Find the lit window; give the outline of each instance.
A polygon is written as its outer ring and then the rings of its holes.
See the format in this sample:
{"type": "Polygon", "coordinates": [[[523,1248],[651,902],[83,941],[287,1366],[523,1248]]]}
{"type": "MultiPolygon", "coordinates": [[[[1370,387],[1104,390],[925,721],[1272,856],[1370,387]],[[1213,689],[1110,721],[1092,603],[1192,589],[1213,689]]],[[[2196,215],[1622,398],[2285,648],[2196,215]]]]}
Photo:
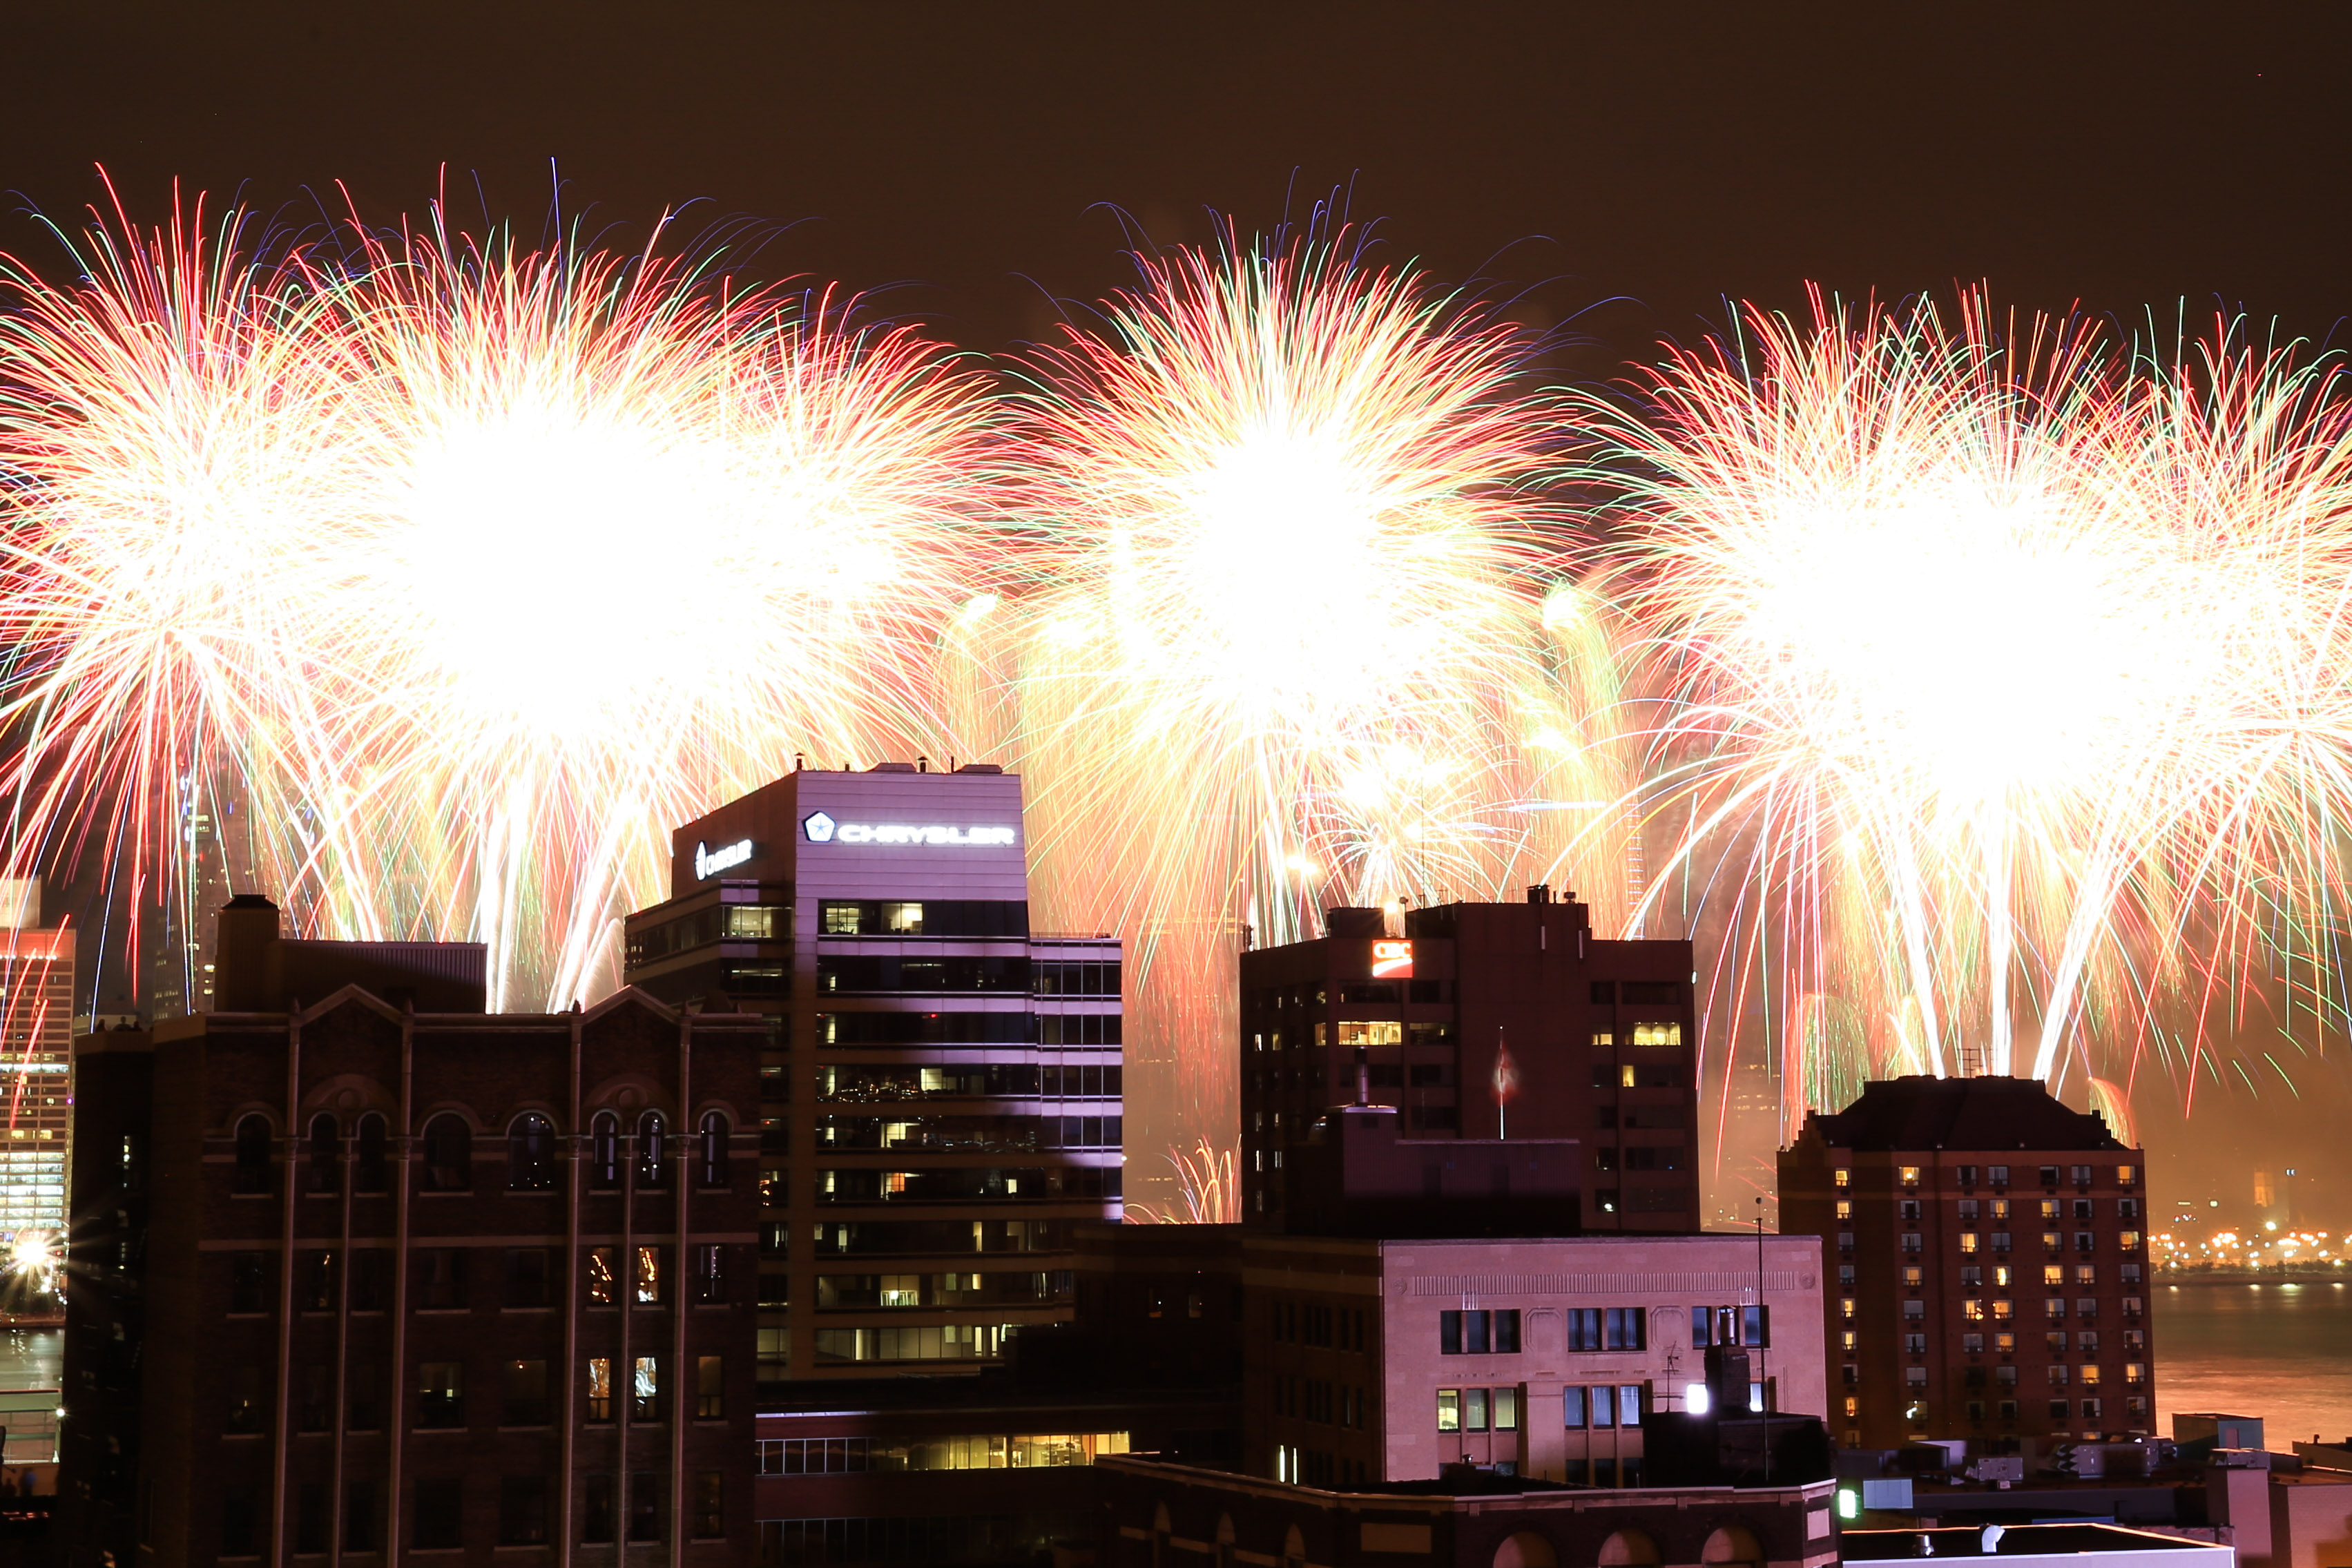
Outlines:
{"type": "Polygon", "coordinates": [[[2121,1166],[2116,1168],[2116,1181],[2119,1186],[2128,1187],[2136,1185],[2137,1176],[2137,1167],[2129,1166],[2121,1166]]]}
{"type": "Polygon", "coordinates": [[[1632,1043],[1637,1047],[1677,1047],[1682,1043],[1680,1023],[1663,1023],[1637,1024],[1633,1027],[1632,1043]]]}
{"type": "Polygon", "coordinates": [[[1972,1231],[1959,1233],[1959,1250],[1964,1254],[1976,1254],[1979,1249],[1979,1233],[1972,1231]]]}
{"type": "Polygon", "coordinates": [[[1624,1088],[1637,1088],[1637,1069],[1632,1065],[1622,1065],[1619,1071],[1619,1086],[1624,1088]]]}
{"type": "Polygon", "coordinates": [[[1437,1426],[1441,1432],[1459,1431],[1462,1427],[1462,1398],[1460,1390],[1440,1388],[1437,1392],[1437,1426]]]}
{"type": "Polygon", "coordinates": [[[2011,1321],[2013,1316],[2013,1302],[2007,1300],[1997,1299],[1991,1303],[1993,1321],[2003,1322],[2011,1321]]]}
{"type": "Polygon", "coordinates": [[[1849,1396],[1844,1398],[1844,1415],[1850,1418],[1859,1416],[1859,1401],[1857,1396],[1849,1396]]]}
{"type": "Polygon", "coordinates": [[[1906,1166],[1899,1167],[1899,1180],[1906,1187],[1915,1187],[1919,1185],[1921,1175],[1921,1167],[1906,1166]]]}
{"type": "Polygon", "coordinates": [[[1856,1299],[1852,1297],[1841,1298],[1841,1315],[1843,1320],[1850,1322],[1856,1317],[1856,1299]]]}
{"type": "Polygon", "coordinates": [[[1981,1321],[1985,1318],[1984,1302],[1979,1299],[1967,1299],[1963,1304],[1963,1317],[1969,1321],[1981,1321]]]}
{"type": "Polygon", "coordinates": [[[1837,1188],[1848,1188],[1851,1184],[1851,1170],[1846,1168],[1838,1168],[1833,1171],[1833,1183],[1837,1188]]]}
{"type": "Polygon", "coordinates": [[[2014,1354],[2015,1348],[2015,1336],[2013,1333],[2003,1332],[1994,1334],[1994,1349],[1997,1354],[2014,1354]]]}
{"type": "Polygon", "coordinates": [[[2042,1282],[2047,1286],[2059,1286],[2063,1284],[2063,1265],[2053,1263],[2044,1265],[2042,1275],[2042,1282]]]}
{"type": "Polygon", "coordinates": [[[1907,1265],[1903,1268],[1903,1284],[1909,1288],[1919,1288],[1924,1284],[1924,1268],[1919,1265],[1907,1265]]]}
{"type": "Polygon", "coordinates": [[[1853,1217],[1853,1207],[1852,1199],[1841,1198],[1836,1201],[1835,1215],[1840,1221],[1850,1221],[1853,1217]]]}

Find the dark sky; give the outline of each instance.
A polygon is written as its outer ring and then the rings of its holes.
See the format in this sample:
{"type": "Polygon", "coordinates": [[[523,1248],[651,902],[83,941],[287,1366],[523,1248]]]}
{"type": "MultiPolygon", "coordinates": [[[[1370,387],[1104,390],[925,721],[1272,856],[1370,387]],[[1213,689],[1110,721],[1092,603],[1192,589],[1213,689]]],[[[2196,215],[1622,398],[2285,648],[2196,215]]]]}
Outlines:
{"type": "MultiPolygon", "coordinates": [[[[560,165],[567,198],[631,236],[667,203],[788,225],[761,258],[767,270],[913,287],[892,300],[971,348],[994,348],[1043,329],[1051,294],[1085,297],[1122,277],[1115,204],[1162,238],[1204,237],[1209,206],[1263,226],[1344,185],[1353,212],[1446,280],[1536,286],[1534,315],[1574,323],[1605,357],[1636,355],[1659,332],[1691,337],[1727,294],[1796,306],[1805,279],[1893,296],[1986,278],[2003,302],[2123,315],[2229,300],[2326,337],[2345,308],[2352,10],[2342,6],[1546,5],[498,4],[142,5],[20,8],[0,116],[0,186],[59,214],[92,198],[102,162],[142,215],[162,212],[172,179],[276,209],[345,181],[373,220],[419,211],[446,169],[461,211],[514,216],[536,233],[560,165]]],[[[0,218],[6,247],[39,258],[40,236],[19,216],[0,218]]]]}

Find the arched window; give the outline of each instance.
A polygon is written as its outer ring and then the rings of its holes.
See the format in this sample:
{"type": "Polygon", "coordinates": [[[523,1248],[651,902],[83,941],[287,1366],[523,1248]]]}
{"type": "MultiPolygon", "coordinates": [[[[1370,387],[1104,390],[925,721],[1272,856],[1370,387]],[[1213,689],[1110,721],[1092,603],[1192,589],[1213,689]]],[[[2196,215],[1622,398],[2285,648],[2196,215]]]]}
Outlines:
{"type": "Polygon", "coordinates": [[[647,1110],[639,1117],[636,1134],[637,1183],[643,1188],[658,1189],[667,1186],[668,1176],[665,1120],[658,1111],[647,1110]]]}
{"type": "Polygon", "coordinates": [[[1714,1568],[1760,1568],[1765,1560],[1758,1536],[1744,1527],[1735,1524],[1718,1527],[1709,1536],[1703,1548],[1701,1563],[1714,1568]]]}
{"type": "Polygon", "coordinates": [[[1601,1568],[1649,1568],[1663,1562],[1659,1550],[1654,1540],[1643,1531],[1629,1528],[1615,1531],[1605,1540],[1598,1555],[1598,1562],[1601,1568]]]}
{"type": "Polygon", "coordinates": [[[603,1190],[615,1189],[621,1185],[620,1125],[618,1118],[611,1110],[596,1113],[592,1120],[590,1183],[593,1187],[603,1190]]]}
{"type": "Polygon", "coordinates": [[[471,1190],[470,1131],[463,1118],[453,1113],[445,1113],[433,1118],[425,1128],[425,1189],[433,1192],[460,1192],[471,1190]]]}
{"type": "Polygon", "coordinates": [[[729,1125],[724,1115],[717,1111],[705,1113],[700,1122],[698,1143],[699,1185],[706,1188],[722,1188],[729,1185],[729,1157],[728,1153],[729,1125]]]}
{"type": "Polygon", "coordinates": [[[340,1126],[332,1114],[322,1113],[313,1116],[310,1124],[307,1155],[307,1186],[310,1192],[316,1194],[332,1194],[340,1189],[342,1141],[340,1126]]]}
{"type": "Polygon", "coordinates": [[[509,1189],[518,1191],[550,1191],[556,1186],[553,1125],[545,1115],[530,1111],[516,1118],[508,1131],[509,1189]]]}
{"type": "Polygon", "coordinates": [[[234,1135],[235,1158],[233,1191],[238,1194],[264,1194],[270,1190],[271,1132],[268,1120],[258,1113],[247,1115],[236,1124],[234,1135]]]}
{"type": "Polygon", "coordinates": [[[380,1113],[369,1113],[361,1118],[358,1125],[353,1177],[353,1191],[358,1194],[382,1194],[389,1189],[388,1133],[386,1121],[380,1113]]]}
{"type": "Polygon", "coordinates": [[[1523,1531],[1511,1535],[1498,1546],[1492,1559],[1493,1568],[1557,1568],[1559,1559],[1548,1538],[1533,1531],[1523,1531]]]}

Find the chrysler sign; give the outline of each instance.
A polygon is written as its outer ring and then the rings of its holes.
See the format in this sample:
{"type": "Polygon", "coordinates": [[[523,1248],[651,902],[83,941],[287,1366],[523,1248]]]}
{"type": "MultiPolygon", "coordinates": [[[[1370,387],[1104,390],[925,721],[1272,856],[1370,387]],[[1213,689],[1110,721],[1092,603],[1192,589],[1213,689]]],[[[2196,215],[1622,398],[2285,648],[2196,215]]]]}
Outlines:
{"type": "Polygon", "coordinates": [[[928,824],[841,822],[821,810],[803,818],[803,828],[807,840],[814,843],[987,847],[1013,847],[1017,841],[1017,830],[1009,826],[971,826],[928,824]]]}

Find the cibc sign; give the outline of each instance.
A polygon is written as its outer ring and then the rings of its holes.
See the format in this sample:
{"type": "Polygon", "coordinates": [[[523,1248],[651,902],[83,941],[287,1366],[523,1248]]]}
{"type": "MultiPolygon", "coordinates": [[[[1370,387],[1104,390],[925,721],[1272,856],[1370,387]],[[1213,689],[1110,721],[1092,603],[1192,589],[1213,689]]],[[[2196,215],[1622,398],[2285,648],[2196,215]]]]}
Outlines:
{"type": "Polygon", "coordinates": [[[693,864],[697,881],[707,880],[725,871],[745,863],[753,857],[755,847],[752,841],[746,839],[714,848],[698,841],[695,848],[693,864]]]}
{"type": "Polygon", "coordinates": [[[1397,977],[1411,977],[1413,971],[1413,946],[1412,941],[1402,939],[1380,939],[1372,943],[1371,976],[1376,978],[1397,977]]]}

